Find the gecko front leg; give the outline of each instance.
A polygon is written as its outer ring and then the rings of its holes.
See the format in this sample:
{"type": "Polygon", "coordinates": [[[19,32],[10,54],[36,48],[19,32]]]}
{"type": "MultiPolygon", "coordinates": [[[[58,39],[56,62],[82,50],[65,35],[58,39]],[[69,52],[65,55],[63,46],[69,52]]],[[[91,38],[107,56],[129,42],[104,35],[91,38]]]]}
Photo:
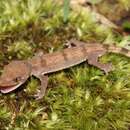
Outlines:
{"type": "Polygon", "coordinates": [[[40,89],[35,96],[37,100],[42,99],[44,96],[47,88],[48,82],[48,76],[46,75],[37,75],[39,76],[35,76],[39,79],[40,79],[41,85],[40,84],[40,89]]]}
{"type": "Polygon", "coordinates": [[[43,97],[44,97],[48,83],[48,76],[43,74],[42,72],[43,72],[45,66],[46,68],[46,60],[45,62],[43,58],[42,60],[43,54],[39,54],[39,56],[34,56],[31,60],[30,58],[28,62],[31,64],[32,68],[32,70],[31,75],[34,76],[40,80],[40,89],[38,89],[38,91],[36,95],[35,96],[37,100],[42,98],[43,97]]]}
{"type": "Polygon", "coordinates": [[[105,72],[106,74],[112,70],[112,64],[110,63],[104,64],[99,62],[98,59],[99,57],[103,56],[106,52],[106,50],[99,50],[97,51],[89,52],[88,57],[88,63],[91,65],[93,65],[99,68],[105,72]]]}

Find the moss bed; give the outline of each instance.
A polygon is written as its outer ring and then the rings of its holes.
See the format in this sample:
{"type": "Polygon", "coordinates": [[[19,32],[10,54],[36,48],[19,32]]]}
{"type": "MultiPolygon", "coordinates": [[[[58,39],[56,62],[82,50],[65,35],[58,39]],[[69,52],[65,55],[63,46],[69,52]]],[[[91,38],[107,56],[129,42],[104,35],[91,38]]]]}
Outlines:
{"type": "MultiPolygon", "coordinates": [[[[8,94],[0,94],[0,130],[128,130],[130,125],[130,58],[121,55],[113,54],[105,54],[100,60],[105,63],[110,62],[113,64],[113,71],[106,75],[100,70],[86,63],[83,63],[74,67],[55,73],[49,75],[49,82],[47,91],[45,96],[41,101],[36,101],[33,95],[36,93],[40,82],[34,77],[30,77],[27,82],[15,91],[8,94]]],[[[2,74],[3,66],[8,63],[9,63],[13,60],[19,59],[20,60],[30,58],[40,50],[42,50],[45,54],[63,49],[63,45],[68,39],[75,38],[87,42],[95,42],[108,43],[112,44],[123,45],[130,40],[129,36],[122,36],[116,33],[110,28],[98,23],[92,13],[80,11],[80,13],[70,10],[66,21],[64,21],[64,17],[63,6],[56,3],[52,0],[1,0],[0,3],[0,71],[2,74]]]]}

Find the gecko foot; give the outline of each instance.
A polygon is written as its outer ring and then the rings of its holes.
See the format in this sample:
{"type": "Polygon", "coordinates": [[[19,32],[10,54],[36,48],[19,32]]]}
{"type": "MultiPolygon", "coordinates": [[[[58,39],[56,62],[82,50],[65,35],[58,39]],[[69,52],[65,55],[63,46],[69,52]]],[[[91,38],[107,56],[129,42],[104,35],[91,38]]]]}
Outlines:
{"type": "Polygon", "coordinates": [[[107,73],[108,75],[108,71],[109,73],[112,69],[112,65],[113,64],[109,63],[104,64],[99,62],[98,59],[100,57],[105,54],[106,50],[101,50],[93,52],[92,51],[89,55],[88,53],[88,63],[91,65],[93,65],[98,68],[104,71],[106,75],[107,73]]]}
{"type": "Polygon", "coordinates": [[[39,75],[41,76],[37,76],[40,80],[41,81],[40,90],[38,89],[36,94],[33,96],[37,99],[35,100],[39,100],[42,99],[45,95],[46,90],[48,83],[48,76],[46,75],[39,75]]]}
{"type": "Polygon", "coordinates": [[[64,44],[64,48],[71,48],[77,46],[75,44],[69,41],[68,41],[64,44]]]}
{"type": "Polygon", "coordinates": [[[69,48],[81,46],[85,44],[84,42],[79,41],[75,39],[71,39],[67,41],[64,45],[65,48],[69,48]]]}
{"type": "Polygon", "coordinates": [[[42,99],[44,96],[41,92],[42,91],[38,89],[35,95],[34,96],[35,99],[38,100],[42,99]]]}
{"type": "Polygon", "coordinates": [[[103,70],[105,73],[106,74],[108,74],[111,70],[112,72],[112,64],[110,63],[106,63],[108,64],[100,64],[99,68],[103,70]]]}

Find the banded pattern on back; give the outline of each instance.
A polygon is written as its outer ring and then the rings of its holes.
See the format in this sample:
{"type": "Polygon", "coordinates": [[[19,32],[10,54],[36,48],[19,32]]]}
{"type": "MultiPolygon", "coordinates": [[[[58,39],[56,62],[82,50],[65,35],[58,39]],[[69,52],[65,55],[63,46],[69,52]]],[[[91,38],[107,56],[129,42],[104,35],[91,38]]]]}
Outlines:
{"type": "Polygon", "coordinates": [[[83,62],[87,60],[88,56],[88,54],[90,54],[96,51],[102,51],[106,50],[106,52],[110,52],[123,54],[124,55],[130,57],[130,51],[127,50],[127,49],[115,46],[115,45],[102,44],[94,43],[86,43],[86,44],[76,47],[68,48],[64,49],[61,51],[48,54],[41,56],[39,60],[37,58],[37,63],[35,60],[36,56],[34,59],[35,62],[34,63],[32,59],[32,64],[33,68],[31,69],[35,69],[33,71],[44,74],[55,72],[60,70],[68,68],[83,62]]]}
{"type": "Polygon", "coordinates": [[[45,66],[43,71],[41,72],[45,74],[45,73],[49,73],[61,70],[67,68],[68,68],[75,65],[80,63],[86,60],[87,58],[87,51],[85,54],[85,48],[81,46],[82,47],[76,47],[64,49],[63,51],[59,52],[55,52],[52,54],[48,54],[44,55],[43,60],[47,61],[46,62],[46,68],[45,66]]]}

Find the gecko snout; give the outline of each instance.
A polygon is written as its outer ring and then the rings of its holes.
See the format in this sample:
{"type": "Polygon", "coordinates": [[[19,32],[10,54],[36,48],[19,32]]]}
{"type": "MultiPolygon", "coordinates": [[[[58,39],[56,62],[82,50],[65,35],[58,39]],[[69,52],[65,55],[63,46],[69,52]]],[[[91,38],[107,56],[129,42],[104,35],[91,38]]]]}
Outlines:
{"type": "Polygon", "coordinates": [[[27,80],[30,75],[31,71],[31,69],[28,63],[24,61],[12,61],[12,62],[5,66],[3,70],[3,72],[0,78],[0,87],[3,88],[9,87],[11,86],[15,86],[23,83],[27,80]]]}

